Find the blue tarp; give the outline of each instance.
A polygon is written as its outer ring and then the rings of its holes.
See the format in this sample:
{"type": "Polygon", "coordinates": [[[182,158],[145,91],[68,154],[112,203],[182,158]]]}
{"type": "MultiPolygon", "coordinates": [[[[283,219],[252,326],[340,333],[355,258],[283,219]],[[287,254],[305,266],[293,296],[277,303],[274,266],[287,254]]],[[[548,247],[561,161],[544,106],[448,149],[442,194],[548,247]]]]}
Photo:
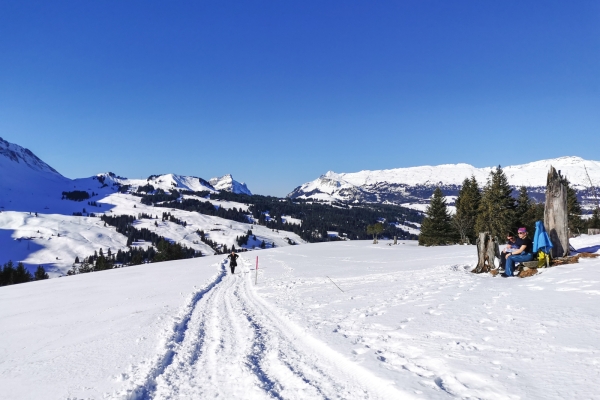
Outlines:
{"type": "Polygon", "coordinates": [[[553,245],[545,229],[544,225],[542,221],[536,221],[536,227],[534,237],[533,246],[533,250],[534,254],[541,250],[548,255],[553,245]]]}

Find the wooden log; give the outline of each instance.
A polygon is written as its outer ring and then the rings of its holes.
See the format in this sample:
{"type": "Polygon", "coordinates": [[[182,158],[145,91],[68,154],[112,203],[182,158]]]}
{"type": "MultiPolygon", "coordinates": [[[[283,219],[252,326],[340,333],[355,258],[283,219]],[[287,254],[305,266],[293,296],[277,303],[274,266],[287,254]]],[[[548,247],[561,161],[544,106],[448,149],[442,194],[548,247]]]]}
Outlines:
{"type": "Polygon", "coordinates": [[[538,261],[528,261],[526,262],[522,262],[523,266],[532,269],[537,269],[538,267],[538,261]]]}
{"type": "Polygon", "coordinates": [[[549,236],[553,244],[552,253],[552,258],[568,256],[569,252],[568,210],[567,209],[567,191],[564,183],[564,179],[561,175],[555,168],[551,166],[547,179],[546,197],[544,217],[544,223],[549,236]]]}
{"type": "Polygon", "coordinates": [[[493,237],[487,232],[481,232],[476,242],[478,253],[478,264],[472,272],[475,273],[480,273],[489,272],[495,268],[494,261],[496,257],[500,257],[498,237],[493,237]]]}

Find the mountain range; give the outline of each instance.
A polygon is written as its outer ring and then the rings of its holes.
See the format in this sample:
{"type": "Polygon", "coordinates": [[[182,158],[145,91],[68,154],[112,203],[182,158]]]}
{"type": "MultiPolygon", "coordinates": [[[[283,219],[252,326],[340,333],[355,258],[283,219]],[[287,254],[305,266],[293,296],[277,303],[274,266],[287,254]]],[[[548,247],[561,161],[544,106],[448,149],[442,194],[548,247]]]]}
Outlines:
{"type": "MultiPolygon", "coordinates": [[[[362,202],[387,202],[397,204],[406,204],[427,201],[436,187],[440,187],[447,197],[456,196],[465,178],[475,177],[481,188],[486,183],[491,171],[498,167],[477,168],[468,164],[447,164],[435,166],[426,166],[380,170],[368,170],[352,173],[337,173],[330,171],[311,181],[295,188],[287,197],[329,201],[362,202]]],[[[594,202],[591,187],[600,183],[600,162],[588,160],[573,156],[538,161],[520,165],[502,167],[509,183],[515,189],[523,186],[527,187],[531,197],[539,201],[544,199],[547,174],[551,165],[561,171],[575,189],[584,207],[589,206],[594,202]]]]}
{"type": "Polygon", "coordinates": [[[245,183],[238,182],[229,174],[207,180],[198,177],[169,174],[152,175],[145,179],[132,179],[121,177],[111,172],[101,173],[91,177],[72,179],[65,177],[38,157],[28,149],[0,138],[0,210],[25,211],[41,211],[71,214],[74,205],[60,201],[62,192],[78,190],[93,192],[104,195],[108,195],[117,191],[120,186],[129,186],[134,190],[142,186],[151,185],[156,189],[170,190],[174,188],[180,190],[218,192],[225,191],[241,194],[252,194],[245,183]]]}

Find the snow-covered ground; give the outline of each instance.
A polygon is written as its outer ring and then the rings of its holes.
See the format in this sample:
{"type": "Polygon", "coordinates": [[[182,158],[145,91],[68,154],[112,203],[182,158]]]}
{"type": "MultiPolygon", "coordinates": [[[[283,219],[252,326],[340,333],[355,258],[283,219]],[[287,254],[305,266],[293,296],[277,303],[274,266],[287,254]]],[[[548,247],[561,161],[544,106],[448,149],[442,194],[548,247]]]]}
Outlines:
{"type": "MultiPolygon", "coordinates": [[[[580,264],[553,267],[527,279],[504,279],[468,273],[477,260],[475,246],[419,247],[409,240],[392,247],[388,242],[352,241],[285,247],[243,254],[236,276],[228,275],[221,256],[137,266],[0,288],[0,383],[3,398],[244,398],[249,399],[362,398],[435,398],[532,399],[595,398],[600,390],[600,312],[597,306],[600,293],[600,260],[583,259],[580,264]],[[254,287],[256,255],[259,259],[258,285],[254,287]]],[[[572,241],[574,246],[596,252],[600,249],[600,236],[583,236],[572,241]]]]}

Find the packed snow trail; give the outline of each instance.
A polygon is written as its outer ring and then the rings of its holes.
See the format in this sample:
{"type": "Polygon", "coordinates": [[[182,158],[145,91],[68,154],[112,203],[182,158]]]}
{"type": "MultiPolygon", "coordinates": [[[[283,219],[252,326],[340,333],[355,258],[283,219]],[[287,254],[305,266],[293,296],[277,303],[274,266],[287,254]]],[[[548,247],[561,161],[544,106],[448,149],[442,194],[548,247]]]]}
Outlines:
{"type": "Polygon", "coordinates": [[[227,274],[224,261],[216,279],[204,290],[196,293],[187,307],[191,307],[173,330],[173,344],[157,362],[140,385],[128,394],[130,398],[141,399],[223,398],[230,399],[376,399],[406,398],[410,396],[395,389],[390,383],[379,378],[336,353],[324,344],[310,337],[299,328],[279,317],[274,309],[256,295],[252,285],[248,261],[241,258],[241,265],[235,275],[227,274]]]}

